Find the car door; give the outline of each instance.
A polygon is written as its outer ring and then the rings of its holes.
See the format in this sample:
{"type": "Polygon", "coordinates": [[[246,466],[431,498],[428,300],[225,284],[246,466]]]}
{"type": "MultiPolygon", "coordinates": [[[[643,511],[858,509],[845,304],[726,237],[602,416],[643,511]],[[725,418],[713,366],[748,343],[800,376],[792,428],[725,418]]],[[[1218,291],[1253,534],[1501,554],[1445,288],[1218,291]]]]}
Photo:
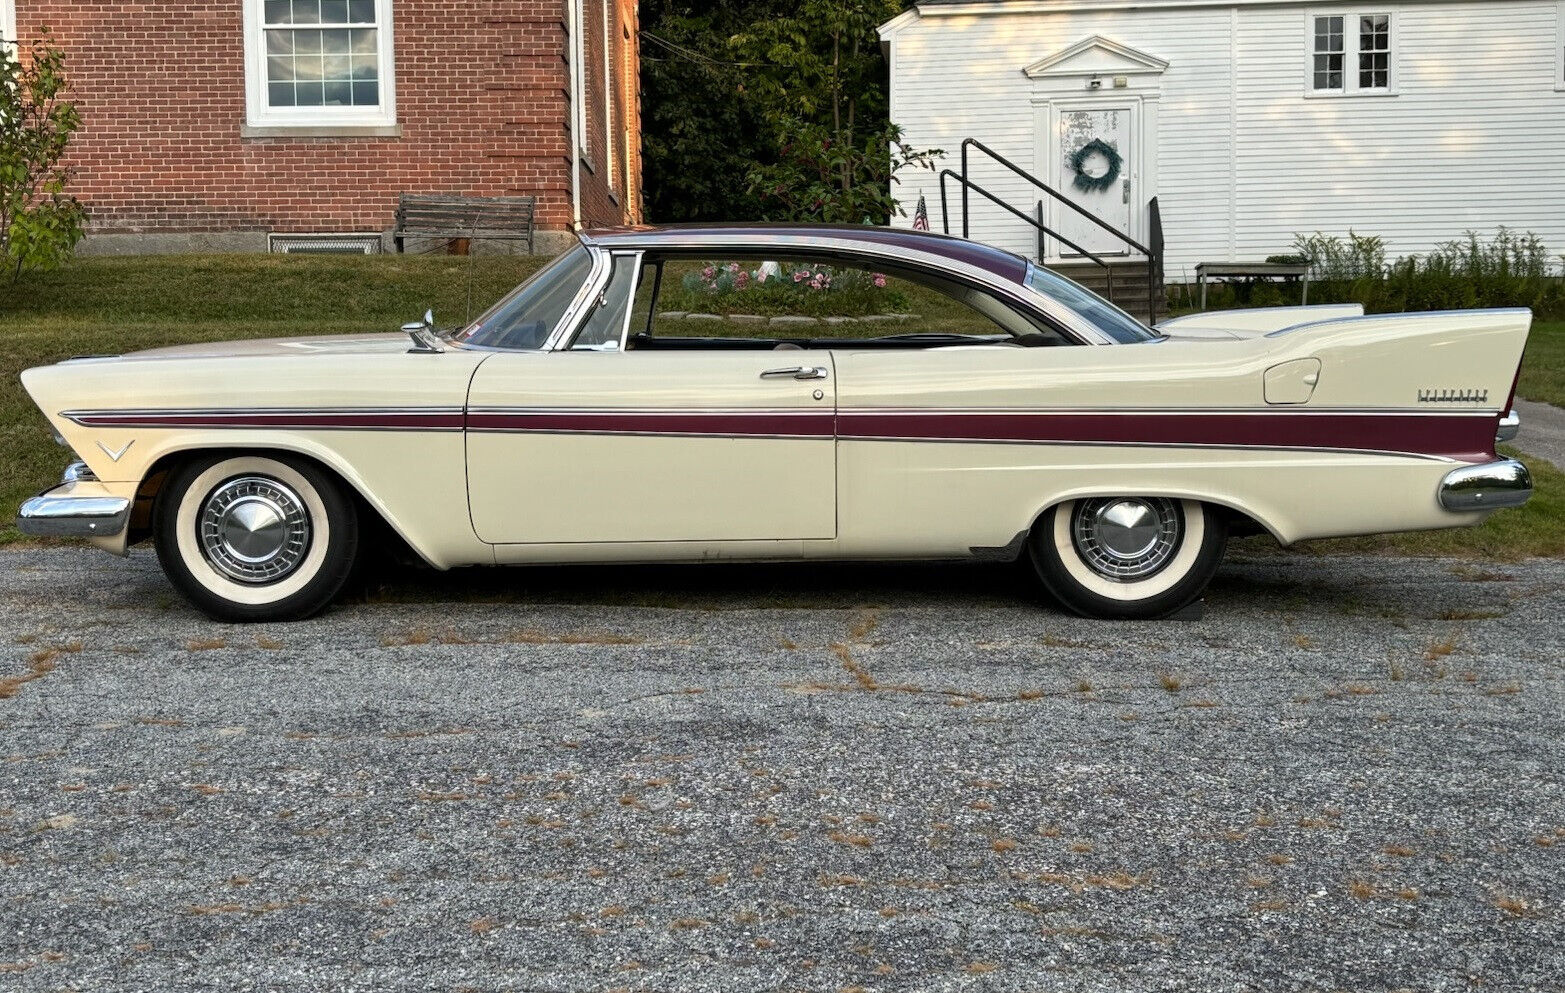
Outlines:
{"type": "Polygon", "coordinates": [[[637,256],[616,256],[607,287],[575,338],[556,352],[499,352],[481,364],[470,385],[467,430],[470,513],[479,538],[495,544],[830,539],[836,534],[835,381],[830,352],[729,350],[626,351],[623,331],[639,268],[637,256]]]}

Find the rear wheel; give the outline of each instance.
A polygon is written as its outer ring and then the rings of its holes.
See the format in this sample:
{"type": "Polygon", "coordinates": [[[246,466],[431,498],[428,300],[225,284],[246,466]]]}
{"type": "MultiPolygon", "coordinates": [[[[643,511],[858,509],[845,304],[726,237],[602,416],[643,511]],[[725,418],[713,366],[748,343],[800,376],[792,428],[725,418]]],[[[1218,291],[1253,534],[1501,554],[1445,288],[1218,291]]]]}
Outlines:
{"type": "Polygon", "coordinates": [[[1029,555],[1036,574],[1046,589],[1071,610],[1088,616],[1123,619],[1159,618],[1177,612],[1200,596],[1220,563],[1226,543],[1225,520],[1199,501],[1142,496],[1115,496],[1064,502],[1047,511],[1029,539],[1029,555]]]}
{"type": "Polygon", "coordinates": [[[215,619],[234,621],[296,620],[311,616],[327,606],[348,577],[358,548],[357,517],[353,503],[330,475],[308,462],[283,456],[227,455],[194,460],[173,472],[158,493],[154,508],[154,540],[160,563],[173,584],[199,609],[215,619]]]}

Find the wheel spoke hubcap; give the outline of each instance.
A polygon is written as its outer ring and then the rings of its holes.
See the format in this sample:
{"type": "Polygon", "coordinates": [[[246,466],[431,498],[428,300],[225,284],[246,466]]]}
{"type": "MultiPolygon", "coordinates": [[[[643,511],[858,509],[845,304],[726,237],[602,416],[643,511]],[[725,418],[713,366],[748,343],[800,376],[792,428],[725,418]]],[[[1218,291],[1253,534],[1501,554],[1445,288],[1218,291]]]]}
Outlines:
{"type": "Polygon", "coordinates": [[[1072,534],[1075,547],[1083,562],[1100,575],[1123,582],[1143,579],[1166,567],[1177,547],[1183,521],[1176,503],[1165,498],[1147,497],[1116,497],[1080,501],[1073,514],[1072,534]]]}
{"type": "Polygon", "coordinates": [[[221,573],[242,583],[259,584],[274,582],[288,576],[304,558],[309,547],[311,532],[309,515],[297,493],[279,481],[262,476],[246,476],[226,481],[208,496],[200,514],[198,526],[202,550],[209,563],[221,573]]]}

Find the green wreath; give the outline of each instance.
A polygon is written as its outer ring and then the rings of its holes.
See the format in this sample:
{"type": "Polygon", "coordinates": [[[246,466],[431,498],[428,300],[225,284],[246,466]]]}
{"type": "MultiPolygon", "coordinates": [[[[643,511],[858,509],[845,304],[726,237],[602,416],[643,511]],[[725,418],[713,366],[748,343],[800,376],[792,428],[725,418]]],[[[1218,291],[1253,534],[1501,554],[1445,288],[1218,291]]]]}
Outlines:
{"type": "Polygon", "coordinates": [[[1085,191],[1097,191],[1107,189],[1119,178],[1123,162],[1122,158],[1113,147],[1100,139],[1093,139],[1080,147],[1071,158],[1070,165],[1075,174],[1073,185],[1078,189],[1085,191]],[[1101,176],[1092,176],[1084,171],[1085,161],[1094,154],[1100,155],[1106,160],[1108,168],[1101,176]]]}

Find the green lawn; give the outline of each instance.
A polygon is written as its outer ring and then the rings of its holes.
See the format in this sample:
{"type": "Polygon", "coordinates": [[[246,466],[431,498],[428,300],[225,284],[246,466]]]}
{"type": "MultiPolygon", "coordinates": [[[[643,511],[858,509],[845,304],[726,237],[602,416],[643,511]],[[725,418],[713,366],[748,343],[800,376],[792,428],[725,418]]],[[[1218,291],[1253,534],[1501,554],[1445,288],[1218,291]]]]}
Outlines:
{"type": "MultiPolygon", "coordinates": [[[[79,354],[126,352],[163,345],[240,338],[393,330],[432,307],[439,325],[460,324],[467,313],[476,314],[537,268],[541,259],[504,256],[298,256],[240,255],[83,259],[54,273],[28,275],[15,284],[0,281],[0,453],[0,545],[20,538],[10,520],[19,501],[57,479],[64,453],[52,441],[45,421],[21,389],[16,375],[23,369],[79,354]]],[[[1498,514],[1481,528],[1315,543],[1311,549],[1512,558],[1530,555],[1565,556],[1565,475],[1544,464],[1532,462],[1538,493],[1525,509],[1498,514]]],[[[1535,324],[1524,364],[1520,393],[1526,397],[1565,406],[1565,323],[1535,324]]],[[[905,296],[898,303],[924,316],[920,324],[957,319],[960,307],[916,287],[900,288],[905,296]]],[[[895,331],[917,330],[900,324],[895,331]]]]}
{"type": "Polygon", "coordinates": [[[1519,395],[1527,399],[1565,407],[1565,322],[1535,322],[1531,330],[1525,354],[1518,391],[1519,395]]]}

